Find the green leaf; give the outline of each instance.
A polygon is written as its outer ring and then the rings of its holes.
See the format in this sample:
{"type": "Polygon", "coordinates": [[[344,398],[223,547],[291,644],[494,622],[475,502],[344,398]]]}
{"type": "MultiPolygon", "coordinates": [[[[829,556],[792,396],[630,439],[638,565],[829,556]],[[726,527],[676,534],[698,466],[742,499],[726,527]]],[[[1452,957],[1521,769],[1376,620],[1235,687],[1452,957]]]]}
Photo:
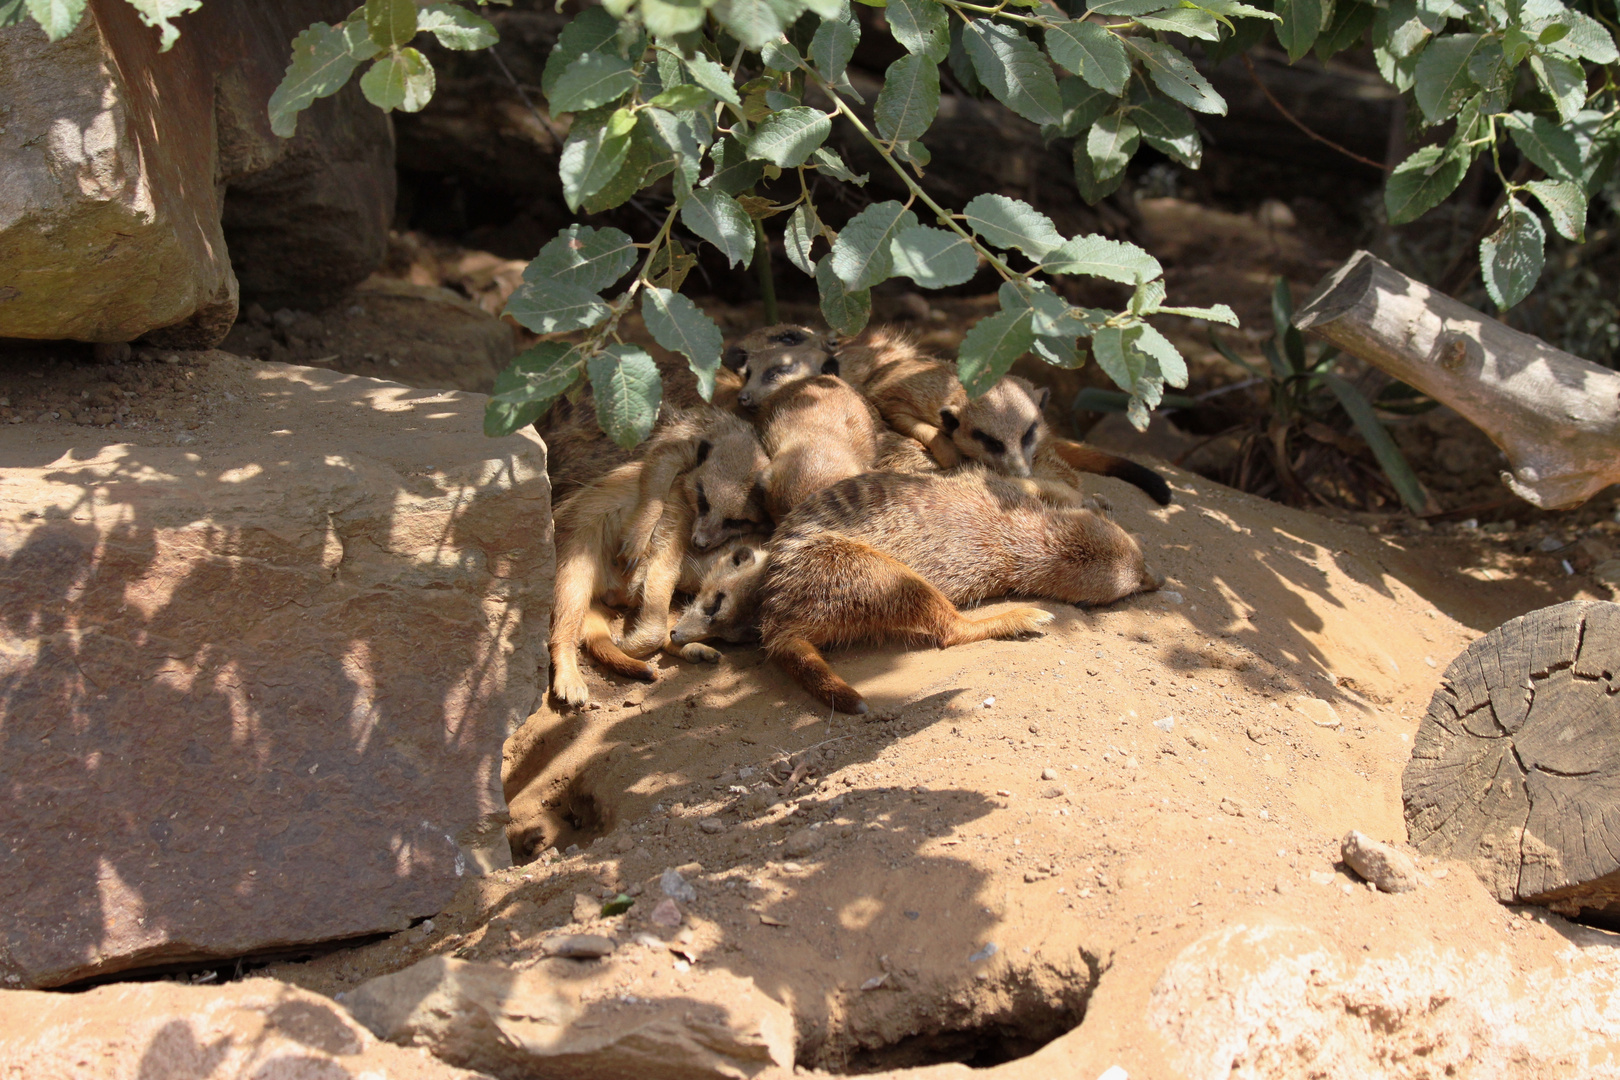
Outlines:
{"type": "Polygon", "coordinates": [[[1049,139],[1059,137],[1074,138],[1087,129],[1113,105],[1116,99],[1107,92],[1093,87],[1080,78],[1065,76],[1059,79],[1059,87],[1062,110],[1060,121],[1057,125],[1043,128],[1043,135],[1049,139]]]}
{"type": "Polygon", "coordinates": [[[1314,46],[1315,55],[1320,63],[1360,42],[1369,27],[1373,23],[1378,10],[1370,4],[1355,2],[1339,2],[1334,5],[1333,19],[1318,38],[1314,46]]]}
{"type": "Polygon", "coordinates": [[[1202,74],[1177,50],[1170,46],[1135,37],[1126,39],[1126,44],[1141,56],[1144,68],[1156,86],[1168,96],[1195,111],[1213,115],[1225,115],[1227,111],[1226,103],[1202,74]]]}
{"type": "Polygon", "coordinates": [[[963,284],[972,278],[977,271],[978,257],[971,244],[958,234],[930,226],[918,225],[898,231],[891,242],[894,275],[908,277],[922,288],[937,289],[963,284]]]}
{"type": "Polygon", "coordinates": [[[800,106],[771,114],[756,128],[749,142],[748,153],[750,157],[767,160],[783,168],[793,168],[805,163],[831,132],[831,118],[817,108],[800,106]]]}
{"type": "Polygon", "coordinates": [[[832,268],[831,255],[825,257],[816,265],[815,276],[819,288],[821,312],[829,327],[841,335],[853,335],[859,333],[869,321],[871,312],[871,298],[869,289],[850,290],[846,288],[832,268]]]}
{"type": "Polygon", "coordinates": [[[1093,87],[1115,97],[1123,93],[1130,71],[1130,64],[1123,45],[1117,36],[1093,22],[1074,20],[1060,23],[1047,29],[1045,36],[1046,47],[1053,60],[1093,87]]]}
{"type": "Polygon", "coordinates": [[[1218,41],[1221,36],[1220,27],[1214,15],[1207,11],[1194,7],[1182,7],[1151,15],[1140,16],[1137,20],[1140,24],[1151,29],[1211,41],[1218,41]]]}
{"type": "Polygon", "coordinates": [[[616,101],[635,88],[637,80],[632,65],[619,57],[608,53],[593,52],[582,55],[570,63],[555,83],[548,100],[553,113],[581,112],[616,101]]]}
{"type": "Polygon", "coordinates": [[[28,11],[45,31],[50,41],[61,40],[77,28],[82,17],[86,0],[27,0],[28,11]]]}
{"type": "Polygon", "coordinates": [[[1159,308],[1159,313],[1207,320],[1235,327],[1239,325],[1239,320],[1232,308],[1225,304],[1217,304],[1209,307],[1177,307],[1165,306],[1159,308]]]}
{"type": "Polygon", "coordinates": [[[643,294],[641,312],[648,331],[659,345],[666,349],[686,356],[691,370],[697,378],[700,397],[706,402],[712,399],[716,371],[720,363],[723,341],[719,327],[687,297],[664,288],[650,287],[643,294]]]}
{"type": "Polygon", "coordinates": [[[1133,111],[1131,116],[1140,130],[1143,141],[1181,164],[1193,169],[1200,167],[1202,146],[1192,116],[1182,107],[1161,99],[1156,99],[1133,111]]]}
{"type": "Polygon", "coordinates": [[[549,100],[556,84],[568,67],[578,58],[589,53],[616,51],[618,28],[618,21],[601,7],[586,7],[562,29],[556,45],[547,57],[541,80],[542,91],[549,100]]]}
{"type": "Polygon", "coordinates": [[[658,39],[667,39],[701,29],[707,13],[707,5],[701,0],[640,0],[640,8],[643,24],[649,34],[658,39]]]}
{"type": "Polygon", "coordinates": [[[1096,235],[1087,235],[1070,240],[1043,260],[1042,269],[1050,273],[1081,274],[1132,285],[1159,277],[1164,271],[1155,258],[1137,246],[1096,235]]]}
{"type": "Polygon", "coordinates": [[[1134,342],[1144,327],[1138,324],[1127,328],[1104,326],[1095,331],[1092,342],[1092,352],[1099,365],[1114,383],[1128,393],[1134,393],[1146,370],[1146,355],[1134,347],[1134,342]]]}
{"type": "Polygon", "coordinates": [[[784,244],[787,256],[790,262],[805,273],[814,276],[816,271],[811,255],[815,239],[820,233],[821,225],[812,205],[807,201],[800,204],[790,216],[784,234],[784,244]]]}
{"type": "Polygon", "coordinates": [[[718,0],[713,9],[717,19],[742,45],[751,50],[757,50],[767,43],[780,37],[804,7],[789,0],[718,0]]]}
{"type": "Polygon", "coordinates": [[[499,36],[493,24],[481,16],[456,4],[448,3],[434,3],[420,10],[418,14],[418,29],[431,32],[443,47],[454,50],[469,51],[487,48],[497,43],[499,36]]]}
{"type": "Polygon", "coordinates": [[[683,61],[695,82],[719,99],[732,105],[741,105],[741,100],[736,91],[733,81],[725,69],[707,57],[697,54],[683,61]]]}
{"type": "Polygon", "coordinates": [[[1073,146],[1072,158],[1075,181],[1078,192],[1089,205],[1094,205],[1119,188],[1127,174],[1123,170],[1106,179],[1099,178],[1086,145],[1087,140],[1077,138],[1073,146]]]}
{"type": "Polygon", "coordinates": [[[937,63],[946,59],[950,51],[950,27],[946,8],[935,0],[890,0],[884,12],[893,36],[909,53],[923,55],[937,63]]]}
{"type": "Polygon", "coordinates": [[[802,62],[802,58],[797,49],[790,41],[770,41],[761,48],[761,59],[765,68],[771,71],[780,72],[796,71],[802,62]]]}
{"type": "Polygon", "coordinates": [[[351,53],[344,31],[318,22],[298,34],[292,44],[292,59],[283,79],[269,99],[268,108],[272,131],[283,138],[289,138],[296,133],[297,114],[318,99],[333,94],[344,86],[358,65],[358,61],[351,53]]]}
{"type": "MultiPolygon", "coordinates": [[[[634,906],[635,900],[626,893],[620,893],[602,903],[600,914],[604,917],[611,917],[626,913],[634,906]]],[[[645,0],[643,0],[643,6],[645,9],[645,0]]]]}
{"type": "Polygon", "coordinates": [[[385,111],[396,109],[409,113],[419,112],[431,100],[436,82],[434,70],[425,56],[414,48],[406,47],[379,58],[361,78],[360,86],[368,101],[385,111]]]}
{"type": "Polygon", "coordinates": [[[20,24],[25,16],[29,14],[25,5],[25,0],[0,0],[0,28],[20,24]]]}
{"type": "Polygon", "coordinates": [[[982,194],[973,198],[963,210],[967,226],[992,246],[1003,249],[1015,248],[1022,251],[1033,260],[1038,261],[1066,242],[1049,217],[1022,201],[998,194],[982,194]]]}
{"type": "Polygon", "coordinates": [[[676,111],[681,111],[699,108],[713,101],[713,96],[705,89],[694,84],[682,84],[663,90],[647,102],[649,106],[676,111]]]}
{"type": "Polygon", "coordinates": [[[1324,15],[1323,0],[1279,0],[1278,9],[1281,19],[1275,28],[1277,39],[1287,53],[1291,61],[1297,61],[1309,51],[1317,39],[1323,27],[1324,15]]]}
{"type": "Polygon", "coordinates": [[[1005,376],[1015,361],[1030,350],[1035,337],[1032,327],[1033,311],[1027,307],[1021,310],[1004,310],[981,319],[967,332],[959,348],[957,365],[959,377],[970,398],[982,396],[1005,376]]]}
{"type": "Polygon", "coordinates": [[[1120,112],[1100,118],[1091,128],[1086,139],[1086,149],[1094,165],[1095,175],[1104,181],[1122,172],[1139,146],[1140,129],[1120,112]]]}
{"type": "Polygon", "coordinates": [[[811,162],[818,170],[832,179],[857,185],[864,186],[868,179],[869,174],[854,174],[835,151],[824,146],[815,151],[811,158],[811,162]]]}
{"type": "Polygon", "coordinates": [[[810,44],[810,55],[813,64],[822,77],[830,83],[836,83],[843,78],[848,63],[860,38],[859,22],[852,16],[846,16],[822,20],[810,44]]]}
{"type": "Polygon", "coordinates": [[[1384,196],[1386,210],[1390,225],[1403,224],[1414,220],[1441,202],[1455,190],[1465,174],[1468,162],[1454,155],[1447,155],[1440,146],[1427,146],[1416,151],[1396,168],[1387,181],[1384,196]]]}
{"type": "Polygon", "coordinates": [[[160,29],[160,51],[168,51],[179,37],[180,31],[170,20],[201,8],[201,0],[127,0],[137,13],[143,25],[160,29]]]}
{"type": "Polygon", "coordinates": [[[1582,156],[1575,134],[1569,129],[1542,117],[1523,112],[1515,112],[1506,116],[1503,121],[1514,143],[1523,154],[1552,177],[1571,180],[1582,177],[1582,156]]]}
{"type": "MultiPolygon", "coordinates": [[[[1554,51],[1573,58],[1583,59],[1602,66],[1620,62],[1620,51],[1617,51],[1614,39],[1604,25],[1582,11],[1570,9],[1557,14],[1546,28],[1563,27],[1567,32],[1549,44],[1543,37],[1543,43],[1552,45],[1554,51]]],[[[1536,23],[1527,28],[1533,31],[1536,23]]]]}
{"type": "Polygon", "coordinates": [[[753,222],[738,202],[726,193],[708,188],[694,189],[691,197],[681,209],[681,220],[687,229],[717,247],[732,266],[749,264],[753,257],[755,237],[753,222]]]}
{"type": "Polygon", "coordinates": [[[891,241],[898,232],[918,224],[914,214],[897,201],[890,200],[868,206],[849,220],[840,232],[826,261],[847,290],[854,292],[865,290],[887,279],[892,271],[891,241]]]}
{"type": "Polygon", "coordinates": [[[570,390],[583,377],[585,370],[583,359],[576,346],[562,342],[541,342],[517,356],[508,367],[497,376],[486,409],[483,429],[488,437],[500,437],[509,435],[539,419],[557,398],[570,390]]]}
{"type": "Polygon", "coordinates": [[[711,152],[715,170],[703,185],[729,195],[739,194],[753,187],[764,174],[765,162],[760,159],[751,158],[747,150],[734,136],[723,136],[714,146],[711,152]]]}
{"type": "Polygon", "coordinates": [[[662,395],[661,379],[656,364],[646,351],[633,345],[612,344],[587,359],[587,368],[597,406],[599,425],[615,443],[628,450],[646,438],[655,423],[662,395]]]}
{"type": "Polygon", "coordinates": [[[1557,232],[1566,239],[1577,242],[1585,242],[1584,232],[1588,209],[1588,202],[1584,188],[1579,184],[1565,180],[1550,179],[1529,181],[1526,186],[1537,198],[1548,213],[1557,232]]]}
{"type": "Polygon", "coordinates": [[[889,66],[876,102],[874,117],[880,136],[889,141],[908,141],[920,137],[932,124],[940,105],[939,63],[920,53],[908,53],[889,66]]]}
{"type": "Polygon", "coordinates": [[[1364,396],[1342,377],[1329,372],[1319,376],[1333,393],[1366,442],[1407,509],[1414,514],[1427,513],[1431,499],[1420,480],[1364,396]]]}
{"type": "Polygon", "coordinates": [[[1476,34],[1452,34],[1439,37],[1430,44],[1419,59],[1415,71],[1415,98],[1429,124],[1438,124],[1454,115],[1465,99],[1473,93],[1475,83],[1469,72],[1469,65],[1484,38],[1476,34]]]}
{"type": "Polygon", "coordinates": [[[628,151],[624,161],[607,183],[583,200],[582,207],[586,213],[597,214],[621,205],[650,183],[674,170],[676,161],[663,148],[645,111],[635,118],[628,151]]]}
{"type": "Polygon", "coordinates": [[[1065,336],[1073,338],[1090,330],[1084,320],[1084,309],[1072,308],[1045,283],[1028,279],[1016,279],[1003,283],[997,292],[1003,311],[1018,312],[1028,310],[1031,316],[1031,331],[1037,337],[1065,336]]]}
{"type": "MultiPolygon", "coordinates": [[[[697,123],[701,114],[693,113],[677,115],[660,108],[649,107],[640,114],[650,125],[658,140],[674,158],[688,188],[696,182],[700,173],[704,149],[702,140],[697,131],[697,123]]],[[[696,87],[671,87],[671,91],[690,88],[707,97],[707,92],[696,87]]]]}
{"type": "Polygon", "coordinates": [[[1586,79],[1584,70],[1579,62],[1561,56],[1531,53],[1530,67],[1543,91],[1552,98],[1561,122],[1568,123],[1584,107],[1586,100],[1586,79]]]}
{"type": "Polygon", "coordinates": [[[1540,218],[1515,198],[1509,198],[1500,228],[1480,243],[1480,263],[1487,290],[1498,307],[1505,310],[1520,302],[1533,288],[1543,269],[1545,234],[1540,218]]]}
{"type": "Polygon", "coordinates": [[[575,223],[562,230],[544,246],[523,272],[525,282],[548,278],[567,283],[593,292],[602,290],[620,279],[633,266],[637,256],[637,250],[629,236],[616,228],[597,228],[575,223]]]}
{"type": "Polygon", "coordinates": [[[983,19],[972,19],[962,29],[962,39],[978,78],[994,97],[1024,118],[1041,125],[1058,123],[1061,117],[1061,102],[1053,72],[1041,51],[1015,28],[983,19]]]}
{"type": "Polygon", "coordinates": [[[1185,359],[1175,345],[1151,325],[1143,324],[1134,345],[1155,361],[1164,382],[1178,388],[1186,388],[1189,375],[1185,359]]]}
{"type": "Polygon", "coordinates": [[[576,212],[582,204],[614,178],[624,164],[630,148],[630,135],[635,127],[635,120],[628,110],[620,109],[608,117],[588,122],[583,115],[576,117],[560,157],[559,172],[563,185],[565,199],[570,209],[576,212]]]}
{"type": "Polygon", "coordinates": [[[1177,0],[1100,0],[1088,4],[1088,13],[1106,16],[1117,16],[1134,17],[1159,11],[1175,6],[1177,0]]]}
{"type": "Polygon", "coordinates": [[[414,0],[364,0],[364,16],[371,39],[384,51],[409,43],[417,32],[418,14],[414,0]]]}
{"type": "Polygon", "coordinates": [[[502,312],[536,334],[548,334],[588,328],[602,322],[611,313],[606,303],[593,292],[568,282],[546,278],[521,284],[512,294],[502,312]]]}

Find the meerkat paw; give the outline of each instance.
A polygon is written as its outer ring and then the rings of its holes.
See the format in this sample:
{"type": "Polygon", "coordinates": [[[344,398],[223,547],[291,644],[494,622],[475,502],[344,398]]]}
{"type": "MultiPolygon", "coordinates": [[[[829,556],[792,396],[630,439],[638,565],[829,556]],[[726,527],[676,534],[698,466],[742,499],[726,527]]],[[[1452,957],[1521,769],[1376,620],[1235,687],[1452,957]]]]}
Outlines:
{"type": "Polygon", "coordinates": [[[679,648],[679,655],[684,659],[691,662],[719,663],[722,654],[716,649],[703,643],[689,643],[679,648]]]}
{"type": "Polygon", "coordinates": [[[557,673],[553,679],[552,694],[559,704],[574,707],[582,707],[590,701],[590,695],[588,687],[578,672],[571,673],[557,673]]]}
{"type": "Polygon", "coordinates": [[[1055,619],[1055,615],[1047,610],[1031,607],[1017,609],[1011,614],[1015,614],[1025,622],[1028,628],[1025,632],[1030,633],[1042,633],[1044,627],[1052,623],[1055,619]]]}
{"type": "Polygon", "coordinates": [[[664,647],[668,640],[667,630],[661,632],[656,628],[645,630],[639,629],[624,638],[620,645],[625,653],[638,658],[647,657],[664,647]]]}
{"type": "Polygon", "coordinates": [[[1082,507],[1106,516],[1111,516],[1113,508],[1111,502],[1104,496],[1094,494],[1083,497],[1082,507]]]}

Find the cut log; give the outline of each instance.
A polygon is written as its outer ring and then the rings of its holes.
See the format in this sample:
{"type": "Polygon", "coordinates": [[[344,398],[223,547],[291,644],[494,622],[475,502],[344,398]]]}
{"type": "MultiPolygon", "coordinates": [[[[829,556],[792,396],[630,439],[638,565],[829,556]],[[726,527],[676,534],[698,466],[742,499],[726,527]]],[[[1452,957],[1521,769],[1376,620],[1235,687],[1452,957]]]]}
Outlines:
{"type": "Polygon", "coordinates": [[[1314,333],[1456,410],[1488,435],[1507,455],[1511,469],[1501,477],[1514,493],[1543,509],[1574,507],[1620,479],[1620,374],[1579,358],[1511,328],[1403,274],[1364,250],[1358,252],[1326,278],[1295,316],[1294,326],[1314,333]]]}
{"type": "Polygon", "coordinates": [[[1574,600],[1515,618],[1471,644],[1447,669],[1419,729],[1402,784],[1409,839],[1424,855],[1469,861],[1500,901],[1543,904],[1568,915],[1587,908],[1610,920],[1620,919],[1620,604],[1574,600]]]}

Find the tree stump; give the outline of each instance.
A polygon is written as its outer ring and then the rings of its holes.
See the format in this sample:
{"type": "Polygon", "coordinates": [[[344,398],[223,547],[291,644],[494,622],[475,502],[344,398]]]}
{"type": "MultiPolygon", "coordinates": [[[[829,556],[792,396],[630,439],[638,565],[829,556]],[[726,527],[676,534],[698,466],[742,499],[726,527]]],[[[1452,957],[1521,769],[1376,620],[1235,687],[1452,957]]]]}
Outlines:
{"type": "Polygon", "coordinates": [[[1424,855],[1467,860],[1501,901],[1542,904],[1567,915],[1585,909],[1608,919],[1620,918],[1620,603],[1571,601],[1513,619],[1473,643],[1451,663],[1419,729],[1402,784],[1410,840],[1424,855]]]}

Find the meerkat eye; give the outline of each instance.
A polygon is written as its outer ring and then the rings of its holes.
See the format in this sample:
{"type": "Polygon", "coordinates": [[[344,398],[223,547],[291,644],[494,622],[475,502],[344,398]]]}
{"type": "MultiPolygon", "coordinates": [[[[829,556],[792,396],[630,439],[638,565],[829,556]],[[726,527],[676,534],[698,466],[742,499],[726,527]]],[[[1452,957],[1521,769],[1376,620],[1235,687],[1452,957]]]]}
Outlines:
{"type": "Polygon", "coordinates": [[[1006,453],[1006,445],[1000,440],[983,432],[974,431],[974,437],[991,455],[1000,455],[1006,453]]]}
{"type": "Polygon", "coordinates": [[[802,332],[795,330],[789,330],[774,335],[769,339],[773,343],[791,347],[804,343],[805,337],[802,332]]]}
{"type": "Polygon", "coordinates": [[[1022,444],[1026,450],[1034,445],[1038,424],[1032,424],[1023,437],[1022,444]]]}
{"type": "Polygon", "coordinates": [[[753,526],[754,522],[742,519],[724,519],[721,526],[726,529],[733,529],[741,531],[745,531],[753,526]]]}
{"type": "Polygon", "coordinates": [[[696,505],[700,516],[707,516],[711,508],[706,496],[701,481],[696,486],[696,505]]]}
{"type": "Polygon", "coordinates": [[[720,591],[704,608],[705,615],[711,618],[717,616],[726,598],[726,593],[720,591]]]}

